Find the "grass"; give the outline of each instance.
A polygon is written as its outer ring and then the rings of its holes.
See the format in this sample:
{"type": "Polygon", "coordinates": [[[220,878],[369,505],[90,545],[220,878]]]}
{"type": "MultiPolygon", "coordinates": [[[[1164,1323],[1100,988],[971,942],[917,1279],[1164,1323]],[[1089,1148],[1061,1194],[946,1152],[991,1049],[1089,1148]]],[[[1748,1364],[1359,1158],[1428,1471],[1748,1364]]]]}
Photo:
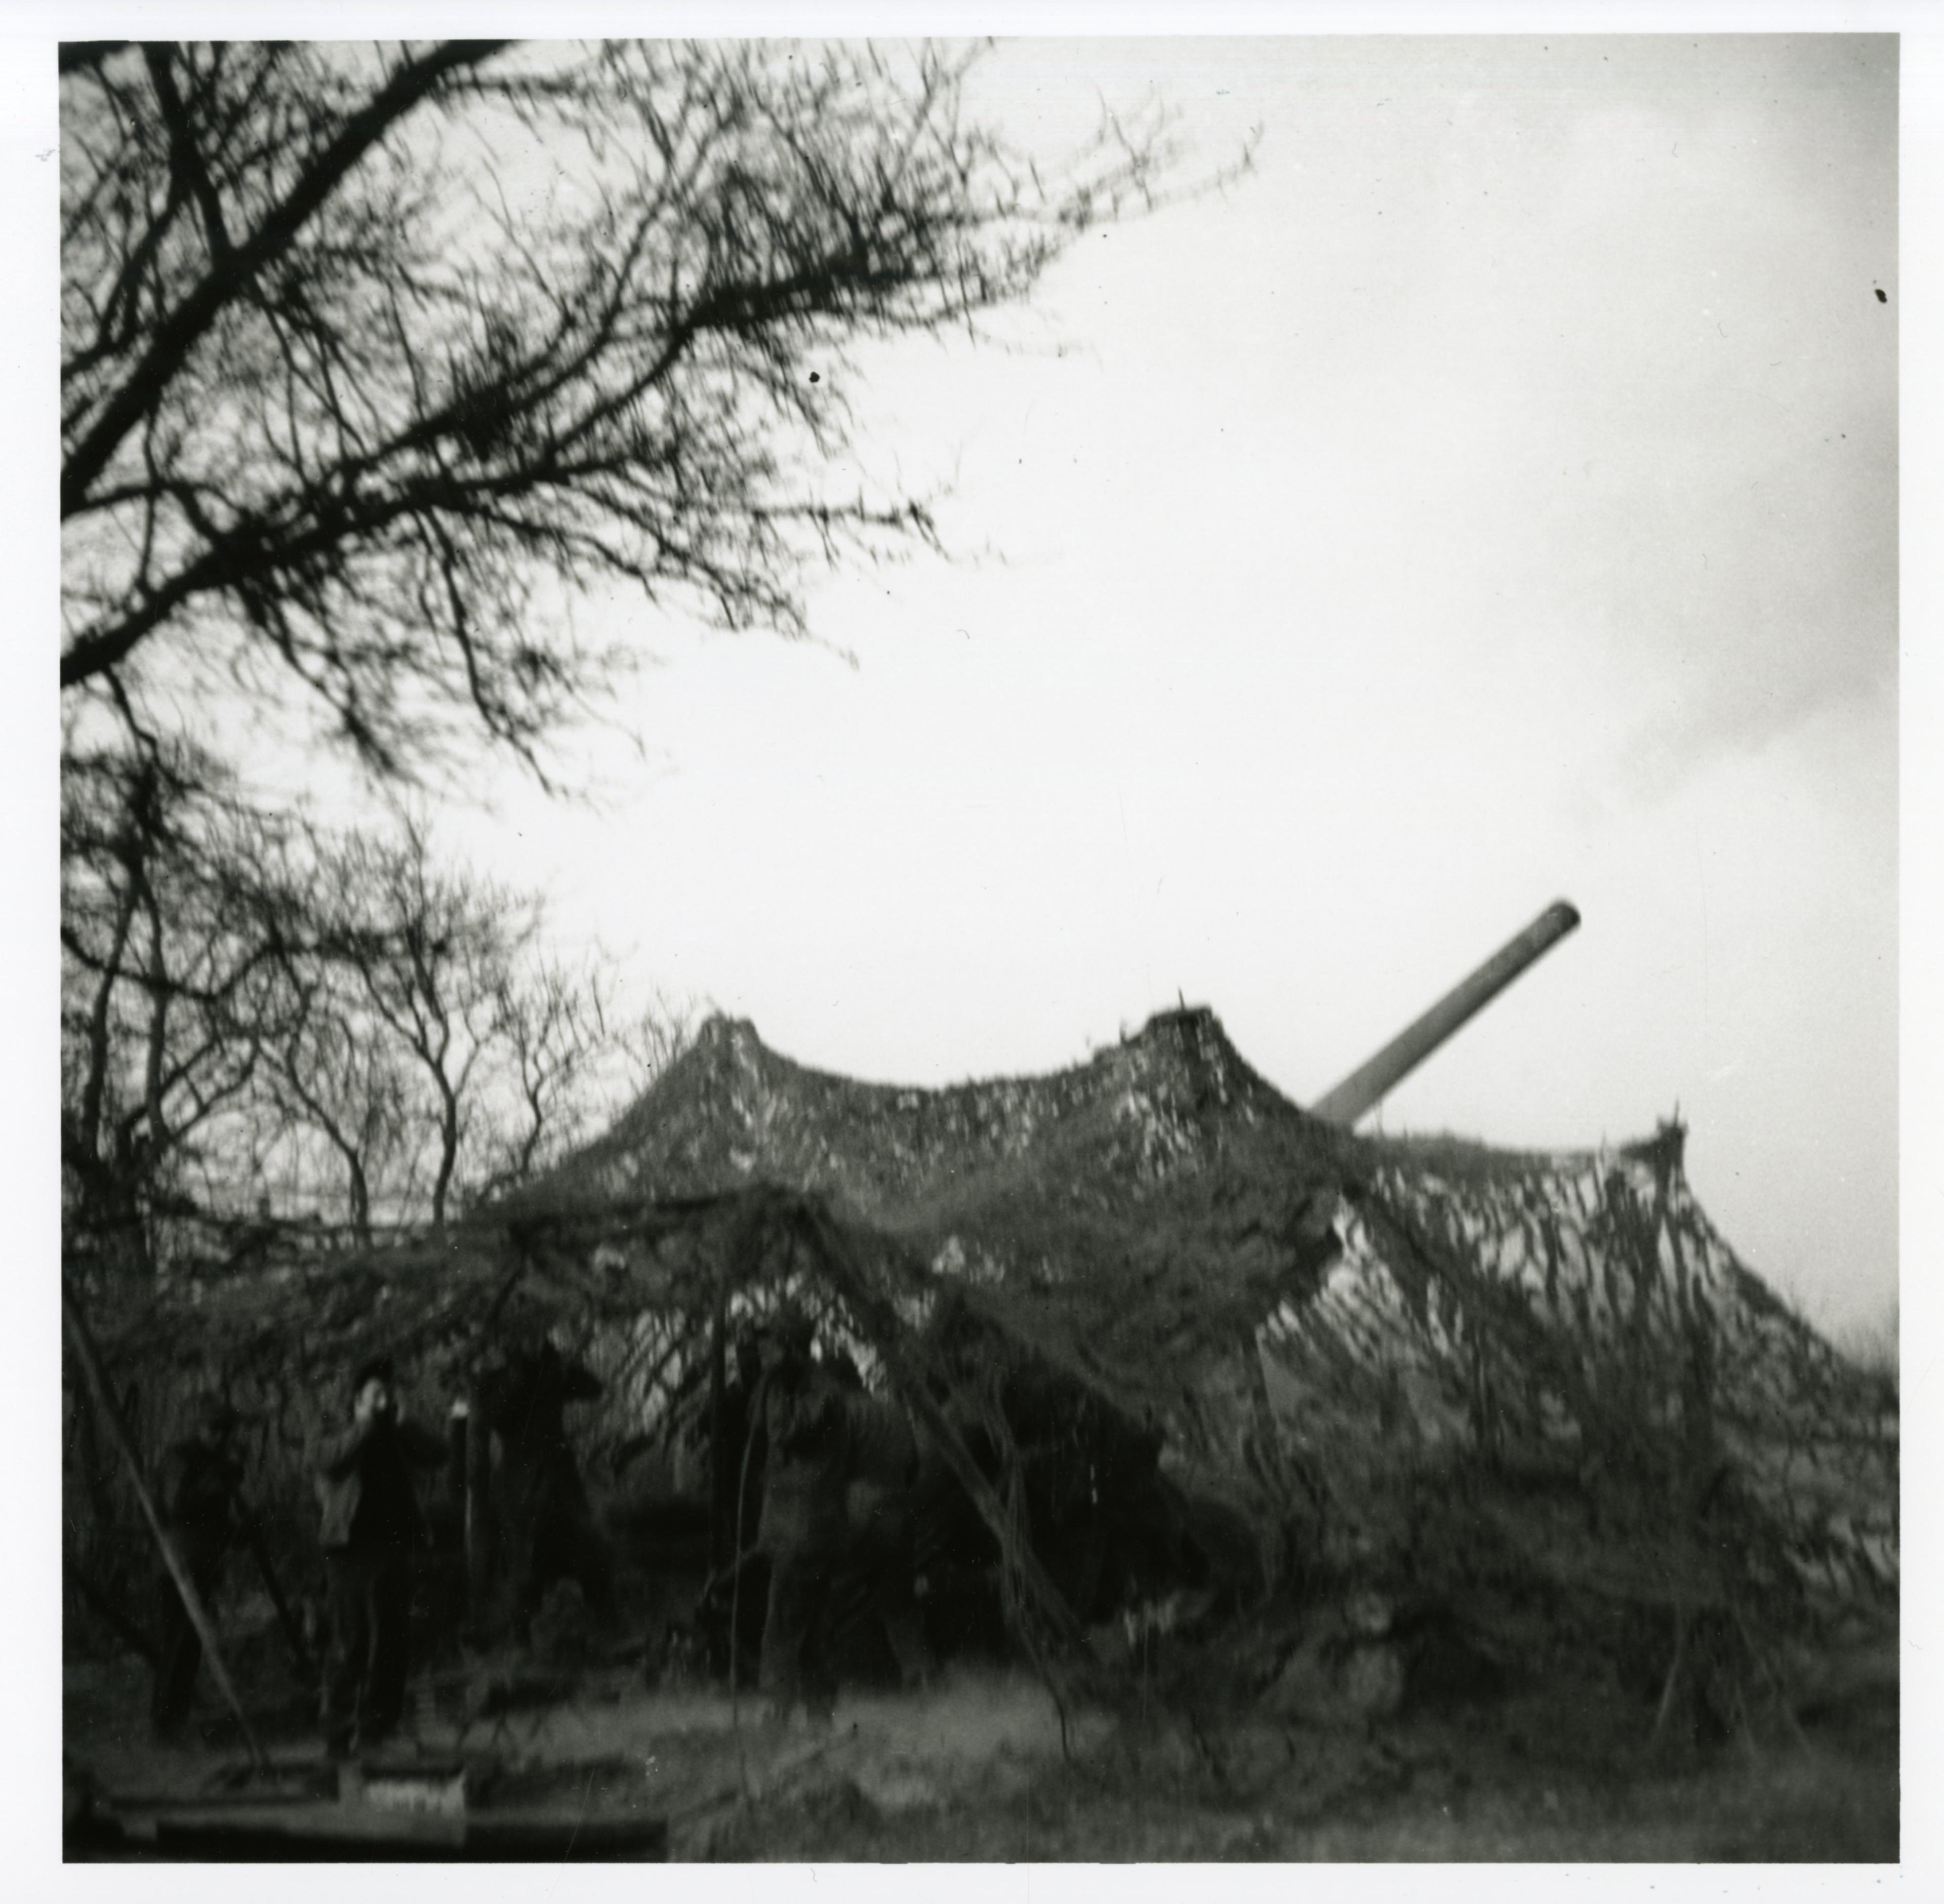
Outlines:
{"type": "MultiPolygon", "coordinates": [[[[577,1794],[598,1773],[604,1804],[651,1808],[669,1819],[676,1858],[739,1862],[1894,1862],[1899,1850],[1898,1695],[1895,1642],[1881,1635],[1810,1663],[1799,1678],[1798,1725],[1772,1721],[1758,1742],[1668,1757],[1649,1750],[1652,1706],[1610,1684],[1552,1683],[1489,1704],[1409,1714],[1370,1733],[1286,1727],[1243,1715],[1220,1731],[1157,1715],[1145,1725],[1078,1715],[1063,1756],[1058,1718],[1038,1685],[1015,1673],[967,1674],[924,1694],[846,1696],[832,1734],[763,1729],[745,1703],[738,1730],[717,1690],[660,1693],[620,1688],[527,1715],[492,1742],[511,1782],[577,1794]]],[[[139,1669],[121,1663],[71,1672],[63,1745],[112,1790],[198,1789],[237,1753],[218,1722],[202,1749],[165,1754],[146,1743],[142,1720],[146,1682],[139,1669]]],[[[280,1758],[316,1752],[307,1711],[282,1699],[259,1721],[280,1758]]],[[[442,1733],[420,1740],[432,1752],[452,1749],[442,1733]]]]}

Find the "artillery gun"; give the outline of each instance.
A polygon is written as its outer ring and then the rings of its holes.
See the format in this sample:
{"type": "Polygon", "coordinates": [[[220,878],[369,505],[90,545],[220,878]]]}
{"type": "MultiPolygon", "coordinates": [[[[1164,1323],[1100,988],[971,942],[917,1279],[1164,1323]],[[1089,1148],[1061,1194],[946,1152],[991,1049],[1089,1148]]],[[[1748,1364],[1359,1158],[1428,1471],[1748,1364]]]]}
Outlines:
{"type": "Polygon", "coordinates": [[[1399,1083],[1581,922],[1580,913],[1570,901],[1558,900],[1375,1054],[1310,1106],[1312,1115],[1347,1128],[1352,1127],[1399,1083]]]}

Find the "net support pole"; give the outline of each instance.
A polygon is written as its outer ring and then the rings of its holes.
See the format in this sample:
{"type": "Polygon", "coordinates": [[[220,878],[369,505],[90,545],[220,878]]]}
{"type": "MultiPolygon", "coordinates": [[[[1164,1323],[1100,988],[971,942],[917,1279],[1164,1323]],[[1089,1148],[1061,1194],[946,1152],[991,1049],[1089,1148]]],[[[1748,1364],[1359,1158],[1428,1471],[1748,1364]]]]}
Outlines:
{"type": "Polygon", "coordinates": [[[212,1621],[189,1569],[168,1534],[143,1476],[139,1460],[106,1381],[93,1338],[65,1278],[60,1290],[63,1315],[86,1380],[102,1417],[123,1461],[149,1530],[198,1638],[220,1692],[238,1721],[253,1767],[260,1770],[266,1764],[263,1749],[229,1673],[212,1621]]]}
{"type": "Polygon", "coordinates": [[[725,1282],[718,1281],[712,1324],[709,1369],[709,1413],[712,1570],[720,1572],[736,1554],[742,1538],[732,1482],[734,1470],[729,1449],[726,1383],[727,1288],[725,1282]]]}
{"type": "Polygon", "coordinates": [[[491,1588],[491,1430],[477,1391],[469,1395],[464,1422],[463,1480],[463,1526],[466,1602],[469,1617],[475,1624],[484,1621],[491,1588]]]}

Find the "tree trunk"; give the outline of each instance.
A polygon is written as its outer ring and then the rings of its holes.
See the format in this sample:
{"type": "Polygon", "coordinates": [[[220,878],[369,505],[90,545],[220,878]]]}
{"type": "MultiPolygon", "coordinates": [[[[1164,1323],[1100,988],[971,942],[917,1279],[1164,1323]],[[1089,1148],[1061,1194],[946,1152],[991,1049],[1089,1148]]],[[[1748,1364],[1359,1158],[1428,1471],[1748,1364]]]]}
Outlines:
{"type": "Polygon", "coordinates": [[[88,1069],[82,1092],[77,1134],[77,1148],[92,1160],[99,1158],[101,1116],[109,1056],[109,1014],[114,986],[122,974],[122,962],[133,922],[136,901],[132,886],[118,907],[112,948],[91,1005],[88,1037],[88,1069]]]}
{"type": "Polygon", "coordinates": [[[432,1217],[434,1230],[442,1234],[446,1224],[446,1207],[450,1185],[454,1173],[458,1137],[458,1109],[457,1097],[441,1078],[439,1081],[442,1107],[441,1121],[441,1156],[432,1196],[432,1217]]]}
{"type": "Polygon", "coordinates": [[[349,1215],[358,1247],[368,1250],[372,1242],[368,1183],[361,1158],[354,1150],[345,1150],[349,1173],[348,1195],[349,1215]]]}

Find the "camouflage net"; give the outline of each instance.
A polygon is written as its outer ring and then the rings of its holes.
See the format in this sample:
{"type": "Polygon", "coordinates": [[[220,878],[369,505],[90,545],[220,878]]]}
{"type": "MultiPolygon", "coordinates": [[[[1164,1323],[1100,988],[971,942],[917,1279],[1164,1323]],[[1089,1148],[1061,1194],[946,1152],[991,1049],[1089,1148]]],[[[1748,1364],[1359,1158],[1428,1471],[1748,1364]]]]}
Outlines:
{"type": "MultiPolygon", "coordinates": [[[[416,1411],[435,1416],[498,1343],[545,1335],[588,1362],[607,1387],[576,1420],[582,1466],[598,1479],[649,1446],[676,1492],[705,1488],[712,1350],[785,1299],[807,1306],[871,1386],[895,1392],[965,1483],[1001,1550],[1007,1616],[1035,1656],[1084,1676],[1080,1623],[1038,1560],[1017,1402],[1035,1383],[1121,1435],[1153,1436],[1169,1487],[1250,1530],[1223,1563],[1255,1592],[1358,1579],[1448,1598],[1492,1578],[1540,1584],[1560,1604],[1667,1617],[1677,1651],[1695,1621],[1723,1621],[1764,1652],[1778,1632],[1897,1592],[1897,1403],[1893,1386],[1862,1375],[1783,1306],[1712,1231],[1682,1176],[1680,1132],[1604,1155],[1521,1156],[1453,1141],[1361,1140],[1308,1118],[1247,1067],[1207,1012],[1186,1010],[1055,1076],[915,1091],[811,1072],[764,1050],[748,1026],[718,1020],[614,1128],[537,1189],[452,1233],[366,1257],[268,1251],[268,1266],[137,1292],[95,1288],[88,1301],[142,1447],[160,1450],[200,1387],[220,1386],[251,1416],[257,1490],[285,1551],[303,1552],[310,1531],[306,1453],[343,1410],[348,1370],[376,1347],[398,1355],[416,1411]]],[[[69,1558],[111,1588],[141,1539],[85,1416],[69,1404],[69,1558]]]]}

